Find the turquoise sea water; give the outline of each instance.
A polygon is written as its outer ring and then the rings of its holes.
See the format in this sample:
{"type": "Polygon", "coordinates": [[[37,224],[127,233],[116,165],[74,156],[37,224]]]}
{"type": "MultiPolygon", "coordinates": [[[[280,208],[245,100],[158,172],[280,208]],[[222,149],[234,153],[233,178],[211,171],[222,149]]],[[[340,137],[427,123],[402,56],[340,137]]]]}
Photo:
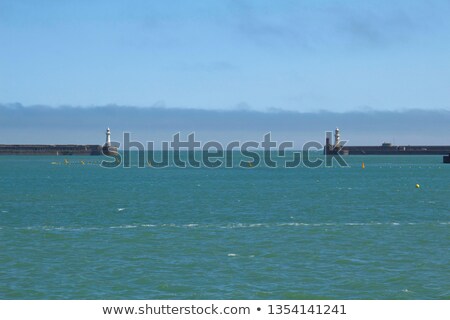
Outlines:
{"type": "Polygon", "coordinates": [[[130,168],[104,169],[95,164],[80,165],[79,161],[98,161],[99,157],[68,157],[69,165],[60,164],[62,157],[1,156],[0,165],[0,299],[450,299],[450,165],[443,165],[441,156],[349,156],[350,168],[271,168],[231,169],[130,168]],[[363,160],[367,168],[360,168],[363,160]]]}

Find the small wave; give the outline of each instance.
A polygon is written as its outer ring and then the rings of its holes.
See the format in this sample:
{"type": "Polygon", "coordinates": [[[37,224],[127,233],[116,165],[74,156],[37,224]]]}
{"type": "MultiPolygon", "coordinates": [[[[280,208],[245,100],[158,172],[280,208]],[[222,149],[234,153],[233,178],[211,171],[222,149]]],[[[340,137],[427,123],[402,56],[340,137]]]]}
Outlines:
{"type": "Polygon", "coordinates": [[[135,228],[138,226],[134,225],[125,225],[121,226],[116,226],[108,227],[111,229],[124,229],[135,228]]]}
{"type": "MultiPolygon", "coordinates": [[[[240,223],[235,223],[231,224],[221,226],[218,226],[219,227],[223,229],[228,229],[245,228],[251,228],[264,227],[269,226],[269,224],[263,223],[254,223],[250,224],[240,223]]],[[[217,226],[211,225],[209,226],[216,227],[218,227],[217,226]]]]}
{"type": "Polygon", "coordinates": [[[198,224],[187,224],[183,225],[183,227],[197,227],[200,225],[198,224]]]}
{"type": "Polygon", "coordinates": [[[118,208],[117,211],[121,212],[119,211],[123,211],[127,208],[118,208]]]}
{"type": "Polygon", "coordinates": [[[45,231],[81,231],[98,230],[102,228],[94,227],[74,227],[54,226],[29,226],[27,227],[16,227],[12,229],[17,230],[32,230],[36,231],[40,230],[45,231]]]}
{"type": "Polygon", "coordinates": [[[220,226],[219,227],[223,229],[227,229],[244,228],[249,228],[250,226],[249,224],[237,223],[233,223],[231,224],[220,226]]]}
{"type": "MultiPolygon", "coordinates": [[[[401,226],[429,224],[429,222],[363,222],[337,222],[315,223],[293,222],[279,222],[277,223],[241,223],[219,224],[200,224],[196,223],[184,224],[178,224],[174,223],[166,224],[130,224],[106,226],[87,226],[83,227],[77,226],[37,226],[11,227],[3,226],[2,229],[6,229],[10,228],[14,230],[55,231],[77,232],[101,230],[114,229],[152,228],[218,228],[222,229],[257,228],[297,227],[313,228],[318,227],[341,227],[350,226],[354,227],[373,226],[401,226]]],[[[444,221],[442,222],[435,222],[436,225],[450,225],[450,221],[444,221]]]]}
{"type": "Polygon", "coordinates": [[[254,224],[249,224],[249,226],[250,228],[255,227],[260,227],[265,225],[261,223],[256,223],[254,224]]]}
{"type": "Polygon", "coordinates": [[[233,253],[229,253],[228,256],[230,257],[234,257],[238,255],[234,253],[233,253]]]}
{"type": "Polygon", "coordinates": [[[64,227],[44,227],[43,230],[66,230],[66,228],[64,227]]]}
{"type": "Polygon", "coordinates": [[[308,226],[312,224],[304,223],[291,222],[289,223],[278,223],[277,226],[308,226]]]}
{"type": "Polygon", "coordinates": [[[165,227],[181,227],[179,225],[175,224],[171,223],[173,224],[163,224],[160,226],[165,227]]]}
{"type": "Polygon", "coordinates": [[[407,289],[403,289],[402,292],[407,293],[412,293],[414,292],[407,289]]]}
{"type": "Polygon", "coordinates": [[[343,223],[343,225],[352,226],[368,226],[381,225],[384,223],[376,222],[363,223],[355,222],[351,222],[347,223],[343,223]]]}

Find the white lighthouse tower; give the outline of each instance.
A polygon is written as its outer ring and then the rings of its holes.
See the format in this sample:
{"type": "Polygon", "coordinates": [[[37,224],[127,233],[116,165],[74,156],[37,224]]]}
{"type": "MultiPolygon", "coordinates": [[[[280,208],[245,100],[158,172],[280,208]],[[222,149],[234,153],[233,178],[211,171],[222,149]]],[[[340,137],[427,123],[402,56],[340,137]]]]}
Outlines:
{"type": "Polygon", "coordinates": [[[118,149],[116,146],[112,146],[111,141],[111,137],[110,139],[111,133],[110,128],[107,128],[106,133],[106,141],[103,147],[102,146],[102,151],[104,155],[112,156],[116,156],[118,153],[118,149]]]}
{"type": "Polygon", "coordinates": [[[106,131],[106,141],[105,145],[106,147],[110,147],[111,145],[110,135],[111,135],[109,126],[106,131]]]}
{"type": "Polygon", "coordinates": [[[336,148],[340,147],[340,133],[339,128],[336,128],[335,131],[335,146],[336,148]]]}

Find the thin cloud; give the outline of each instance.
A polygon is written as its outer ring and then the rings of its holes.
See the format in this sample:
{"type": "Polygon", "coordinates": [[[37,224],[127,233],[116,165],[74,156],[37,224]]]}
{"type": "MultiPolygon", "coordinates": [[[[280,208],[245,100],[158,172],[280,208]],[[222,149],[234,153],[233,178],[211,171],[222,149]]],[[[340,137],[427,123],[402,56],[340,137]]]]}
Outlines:
{"type": "Polygon", "coordinates": [[[398,10],[390,12],[385,12],[381,13],[374,10],[363,10],[356,12],[348,8],[349,9],[343,11],[341,20],[338,25],[338,29],[349,36],[352,41],[365,45],[380,46],[396,43],[401,43],[410,39],[415,36],[420,29],[419,22],[415,21],[408,15],[406,11],[398,10]]]}
{"type": "Polygon", "coordinates": [[[293,17],[284,13],[278,16],[274,14],[269,13],[265,10],[258,10],[258,6],[248,1],[229,1],[229,10],[231,14],[231,25],[237,34],[243,36],[246,40],[259,45],[268,45],[273,46],[274,44],[281,45],[284,43],[299,45],[305,45],[305,36],[304,31],[299,26],[299,22],[292,24],[293,17]]]}
{"type": "Polygon", "coordinates": [[[401,44],[439,27],[442,21],[442,5],[426,5],[408,2],[400,3],[390,3],[384,7],[382,3],[375,6],[369,3],[361,3],[350,5],[345,2],[334,2],[317,5],[313,3],[291,3],[283,9],[273,12],[258,2],[246,1],[229,1],[229,8],[233,18],[232,22],[236,31],[248,40],[258,44],[274,46],[279,45],[300,46],[304,48],[313,48],[335,46],[340,42],[345,41],[362,46],[378,47],[382,48],[388,45],[401,44]]]}

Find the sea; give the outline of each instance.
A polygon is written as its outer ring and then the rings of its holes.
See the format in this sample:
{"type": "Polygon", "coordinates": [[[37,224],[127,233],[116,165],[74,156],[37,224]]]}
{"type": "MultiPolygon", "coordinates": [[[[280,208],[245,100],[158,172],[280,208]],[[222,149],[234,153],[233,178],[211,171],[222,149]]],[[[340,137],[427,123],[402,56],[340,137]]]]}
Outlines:
{"type": "Polygon", "coordinates": [[[293,168],[257,166],[249,168],[191,168],[138,166],[107,168],[100,166],[101,156],[0,156],[0,299],[392,299],[450,299],[450,165],[442,164],[442,156],[345,156],[348,167],[339,166],[311,168],[300,166],[293,168]]]}

